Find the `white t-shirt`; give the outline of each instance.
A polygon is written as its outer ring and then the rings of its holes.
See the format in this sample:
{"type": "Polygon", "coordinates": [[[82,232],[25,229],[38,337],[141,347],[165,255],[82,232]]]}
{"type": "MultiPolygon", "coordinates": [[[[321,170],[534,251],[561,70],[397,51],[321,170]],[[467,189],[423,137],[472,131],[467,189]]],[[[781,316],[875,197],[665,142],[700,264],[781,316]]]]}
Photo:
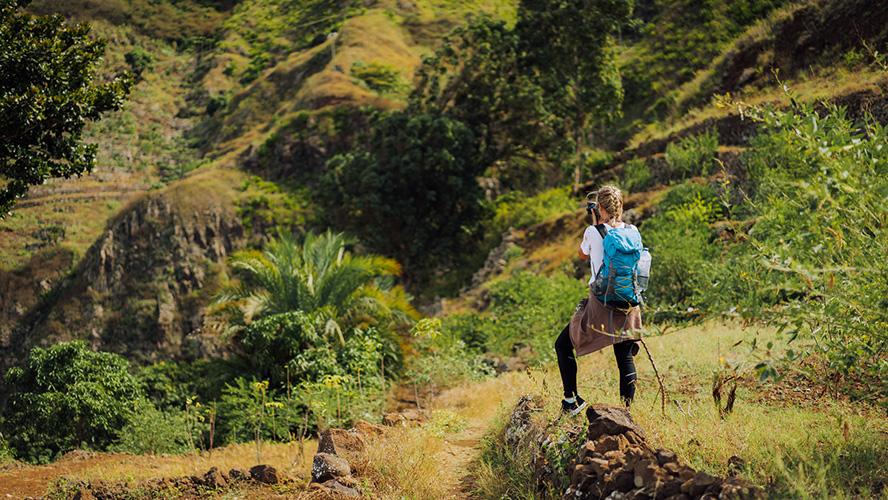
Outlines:
{"type": "MultiPolygon", "coordinates": [[[[589,260],[592,273],[589,283],[590,285],[594,283],[598,270],[602,266],[604,254],[603,247],[603,239],[595,226],[589,226],[585,229],[583,240],[580,247],[583,253],[590,256],[589,260]]],[[[605,225],[608,230],[612,227],[623,228],[625,223],[619,221],[615,226],[605,225]]]]}

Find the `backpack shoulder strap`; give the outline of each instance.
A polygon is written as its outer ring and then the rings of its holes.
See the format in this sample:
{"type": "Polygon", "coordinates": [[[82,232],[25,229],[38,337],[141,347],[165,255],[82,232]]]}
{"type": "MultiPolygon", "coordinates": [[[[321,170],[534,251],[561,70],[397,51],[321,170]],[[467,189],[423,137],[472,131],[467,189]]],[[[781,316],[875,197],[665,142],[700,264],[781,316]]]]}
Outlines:
{"type": "Polygon", "coordinates": [[[602,238],[603,240],[606,235],[608,231],[605,224],[601,223],[594,226],[597,230],[602,238]]]}

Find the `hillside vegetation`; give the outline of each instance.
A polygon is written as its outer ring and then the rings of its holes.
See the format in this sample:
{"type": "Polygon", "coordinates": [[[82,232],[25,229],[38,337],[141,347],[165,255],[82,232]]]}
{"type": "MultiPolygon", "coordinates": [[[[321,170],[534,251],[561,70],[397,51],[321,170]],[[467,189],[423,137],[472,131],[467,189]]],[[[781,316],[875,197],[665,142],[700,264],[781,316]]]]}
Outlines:
{"type": "MultiPolygon", "coordinates": [[[[547,397],[558,393],[552,342],[587,289],[588,264],[575,256],[586,223],[583,196],[608,182],[623,189],[627,221],[637,224],[654,258],[644,333],[664,380],[643,368],[641,400],[653,400],[662,381],[662,412],[639,405],[632,411],[656,438],[702,470],[725,475],[732,454],[747,464],[735,472],[772,490],[776,498],[879,498],[884,470],[881,434],[864,430],[858,414],[876,418],[888,403],[886,372],[886,149],[888,114],[888,12],[875,0],[736,1],[662,0],[594,3],[594,8],[574,10],[572,2],[500,1],[335,2],[281,0],[59,3],[41,0],[29,9],[89,22],[108,43],[102,77],[130,70],[137,80],[126,107],[88,126],[87,139],[99,143],[99,164],[93,175],[36,186],[0,224],[0,344],[5,374],[0,456],[49,463],[75,448],[146,452],[141,443],[157,443],[152,455],[275,440],[295,444],[326,428],[374,419],[398,404],[445,406],[456,390],[483,391],[513,383],[547,397]],[[736,415],[711,410],[713,390],[740,388],[736,415]],[[816,428],[808,441],[765,429],[768,418],[816,428]],[[42,375],[61,372],[68,358],[78,360],[61,388],[42,375]],[[117,372],[111,388],[92,380],[99,364],[117,372]],[[38,416],[66,422],[49,435],[36,424],[38,416]],[[774,402],[774,395],[799,389],[807,398],[774,402]],[[705,338],[698,350],[688,353],[690,332],[705,338]],[[868,473],[850,476],[838,466],[845,461],[868,473]],[[504,375],[495,372],[526,370],[528,379],[504,375]],[[95,394],[68,404],[67,394],[95,394]],[[112,405],[121,390],[127,405],[112,405]]],[[[472,418],[473,440],[489,428],[467,487],[484,498],[544,498],[513,457],[497,455],[498,424],[488,427],[495,412],[462,401],[433,416],[443,427],[472,418]],[[515,470],[507,491],[486,482],[515,470]]],[[[597,358],[581,389],[604,402],[613,400],[607,352],[597,358]]],[[[367,491],[396,499],[403,488],[397,467],[368,472],[367,491]]],[[[434,440],[435,436],[407,433],[396,447],[434,440]]]]}

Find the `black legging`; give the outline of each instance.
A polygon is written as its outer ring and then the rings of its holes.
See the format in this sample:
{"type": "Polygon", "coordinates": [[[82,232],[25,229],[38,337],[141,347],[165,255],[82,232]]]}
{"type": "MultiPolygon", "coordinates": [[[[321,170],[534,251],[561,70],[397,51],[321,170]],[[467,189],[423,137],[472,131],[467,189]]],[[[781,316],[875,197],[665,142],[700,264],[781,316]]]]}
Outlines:
{"type": "MultiPolygon", "coordinates": [[[[577,365],[573,347],[569,335],[569,325],[564,328],[554,344],[557,356],[559,368],[564,388],[564,398],[574,397],[577,393],[577,365]]],[[[632,352],[634,341],[630,340],[614,344],[614,351],[620,375],[620,394],[622,402],[628,406],[634,398],[635,384],[637,377],[632,352]]]]}

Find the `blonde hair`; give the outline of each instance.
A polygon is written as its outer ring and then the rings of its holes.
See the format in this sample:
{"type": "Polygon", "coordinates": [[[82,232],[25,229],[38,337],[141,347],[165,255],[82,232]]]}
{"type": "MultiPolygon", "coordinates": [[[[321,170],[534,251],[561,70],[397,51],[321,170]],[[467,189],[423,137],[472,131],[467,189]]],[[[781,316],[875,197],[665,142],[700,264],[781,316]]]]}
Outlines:
{"type": "Polygon", "coordinates": [[[607,211],[611,218],[611,223],[620,221],[623,211],[623,200],[622,193],[618,187],[611,185],[607,185],[599,188],[597,195],[597,201],[600,207],[607,211]]]}

